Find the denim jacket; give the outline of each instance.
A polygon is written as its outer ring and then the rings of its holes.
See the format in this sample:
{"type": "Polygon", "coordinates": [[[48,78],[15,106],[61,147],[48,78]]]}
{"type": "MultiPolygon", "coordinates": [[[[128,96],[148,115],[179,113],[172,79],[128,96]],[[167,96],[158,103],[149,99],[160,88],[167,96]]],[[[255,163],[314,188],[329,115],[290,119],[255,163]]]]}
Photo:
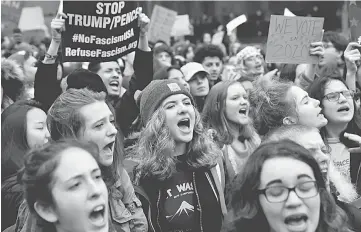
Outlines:
{"type": "MultiPolygon", "coordinates": [[[[143,212],[140,200],[136,197],[134,189],[127,172],[123,169],[121,177],[109,190],[109,206],[110,214],[109,220],[111,220],[109,232],[117,231],[132,232],[148,232],[148,227],[147,220],[143,212]]],[[[19,208],[17,220],[16,221],[15,232],[42,232],[43,228],[37,223],[38,219],[30,213],[27,203],[23,201],[19,208]]]]}

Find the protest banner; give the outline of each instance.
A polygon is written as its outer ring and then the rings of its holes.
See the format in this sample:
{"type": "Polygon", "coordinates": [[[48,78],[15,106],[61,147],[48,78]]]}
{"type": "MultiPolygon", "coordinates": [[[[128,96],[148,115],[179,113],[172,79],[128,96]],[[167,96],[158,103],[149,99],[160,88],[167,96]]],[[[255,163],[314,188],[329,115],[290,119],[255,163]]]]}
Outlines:
{"type": "Polygon", "coordinates": [[[189,19],[189,15],[178,15],[177,14],[176,19],[173,25],[171,33],[171,36],[183,36],[190,35],[192,34],[190,21],[189,19]]]}
{"type": "Polygon", "coordinates": [[[324,18],[310,17],[298,17],[296,16],[292,17],[276,15],[271,15],[267,44],[266,55],[266,63],[286,63],[295,64],[304,63],[317,64],[319,58],[315,56],[310,56],[309,52],[311,43],[323,40],[322,39],[324,18]]]}
{"type": "Polygon", "coordinates": [[[24,3],[23,1],[5,0],[1,0],[1,8],[2,6],[1,15],[2,31],[3,35],[9,35],[11,34],[13,29],[17,27],[19,22],[20,17],[24,3]]]}
{"type": "Polygon", "coordinates": [[[164,41],[168,44],[170,44],[170,40],[172,29],[176,19],[177,14],[178,13],[174,11],[158,5],[155,5],[152,12],[151,20],[148,33],[148,40],[153,43],[155,43],[159,40],[163,40],[164,41]]]}
{"type": "Polygon", "coordinates": [[[114,60],[136,50],[138,44],[139,34],[140,30],[138,26],[138,16],[142,11],[141,7],[137,7],[137,3],[132,1],[63,1],[63,10],[67,17],[65,26],[66,30],[63,34],[62,39],[62,52],[64,61],[75,62],[79,62],[102,61],[102,62],[114,60]]]}
{"type": "Polygon", "coordinates": [[[351,41],[360,43],[361,45],[361,8],[357,5],[356,1],[350,1],[349,8],[349,13],[350,31],[351,35],[350,36],[351,41]]]}

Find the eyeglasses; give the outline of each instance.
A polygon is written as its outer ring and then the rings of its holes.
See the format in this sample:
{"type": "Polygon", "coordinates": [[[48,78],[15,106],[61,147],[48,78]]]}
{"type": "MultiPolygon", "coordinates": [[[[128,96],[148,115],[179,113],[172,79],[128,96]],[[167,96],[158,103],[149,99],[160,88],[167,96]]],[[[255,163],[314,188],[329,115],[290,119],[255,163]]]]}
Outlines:
{"type": "Polygon", "coordinates": [[[274,186],[268,187],[264,189],[258,190],[259,195],[260,194],[264,194],[267,200],[271,203],[278,203],[286,201],[288,199],[290,191],[294,191],[298,197],[302,199],[306,199],[314,197],[319,194],[319,188],[316,182],[317,181],[308,181],[301,183],[297,184],[294,188],[288,188],[284,186],[274,186]]]}
{"type": "Polygon", "coordinates": [[[341,92],[343,96],[348,99],[353,99],[354,95],[354,92],[353,91],[345,90],[346,91],[334,92],[330,93],[325,95],[324,98],[325,98],[329,101],[334,102],[339,100],[341,92]]]}

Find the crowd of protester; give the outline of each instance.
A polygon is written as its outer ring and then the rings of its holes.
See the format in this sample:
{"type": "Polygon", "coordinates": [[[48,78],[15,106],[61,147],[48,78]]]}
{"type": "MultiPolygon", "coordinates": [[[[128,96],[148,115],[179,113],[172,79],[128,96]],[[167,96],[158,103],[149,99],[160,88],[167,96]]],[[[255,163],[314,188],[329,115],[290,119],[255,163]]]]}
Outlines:
{"type": "Polygon", "coordinates": [[[160,40],[153,44],[148,41],[149,18],[143,13],[139,15],[140,36],[137,51],[110,62],[63,63],[59,53],[66,15],[59,13],[51,22],[51,38],[36,46],[22,41],[21,30],[15,29],[12,38],[2,38],[1,85],[1,148],[2,210],[1,231],[21,232],[58,231],[87,232],[91,231],[214,232],[226,231],[295,232],[361,232],[361,111],[360,107],[361,69],[360,45],[333,31],[325,32],[322,41],[311,43],[309,53],[319,59],[319,64],[266,64],[264,46],[246,46],[231,36],[223,39],[228,43],[213,44],[211,33],[203,33],[201,43],[194,44],[185,37],[177,38],[172,45],[160,40]]]}

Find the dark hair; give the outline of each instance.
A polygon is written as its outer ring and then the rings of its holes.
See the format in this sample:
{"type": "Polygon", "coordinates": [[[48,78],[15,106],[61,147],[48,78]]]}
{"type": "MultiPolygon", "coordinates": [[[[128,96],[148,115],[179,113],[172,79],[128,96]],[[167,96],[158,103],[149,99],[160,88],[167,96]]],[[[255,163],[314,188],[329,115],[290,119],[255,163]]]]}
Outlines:
{"type": "Polygon", "coordinates": [[[154,55],[156,55],[162,52],[165,52],[169,54],[172,58],[174,57],[171,47],[167,46],[169,45],[163,44],[162,45],[155,47],[153,50],[154,55]]]}
{"type": "Polygon", "coordinates": [[[14,28],[13,31],[13,33],[22,33],[20,29],[18,28],[14,28]]]}
{"type": "Polygon", "coordinates": [[[224,55],[222,51],[218,46],[210,44],[211,45],[204,45],[196,50],[195,53],[195,55],[193,61],[196,62],[203,64],[202,63],[206,57],[217,57],[223,62],[224,55]]]}
{"type": "MultiPolygon", "coordinates": [[[[37,215],[34,208],[34,203],[38,201],[47,204],[53,204],[53,197],[51,191],[53,179],[53,175],[59,164],[61,153],[71,148],[78,148],[84,150],[89,153],[98,161],[98,149],[94,144],[81,142],[76,140],[61,140],[54,143],[45,145],[41,148],[32,150],[26,155],[23,170],[19,174],[19,179],[23,186],[26,201],[31,212],[37,215]]],[[[78,163],[73,165],[79,165],[78,163]]]]}
{"type": "MultiPolygon", "coordinates": [[[[331,42],[337,51],[341,51],[343,54],[349,42],[346,37],[339,33],[335,31],[326,31],[323,36],[323,42],[331,42]]],[[[344,55],[341,56],[342,60],[344,60],[344,55]]]]}
{"type": "MultiPolygon", "coordinates": [[[[92,72],[97,73],[101,68],[101,63],[107,63],[105,62],[97,61],[93,61],[89,63],[88,66],[88,70],[92,72]]],[[[116,62],[118,66],[122,69],[119,65],[117,60],[115,58],[114,60],[106,61],[109,62],[116,62]]]]}
{"type": "Polygon", "coordinates": [[[284,140],[276,142],[272,142],[259,146],[252,155],[248,158],[243,171],[235,177],[230,187],[229,202],[229,207],[232,208],[237,219],[231,223],[229,227],[236,225],[239,220],[250,220],[248,231],[269,231],[269,225],[259,203],[258,190],[260,183],[260,177],[264,163],[268,160],[279,157],[294,159],[302,162],[306,164],[312,169],[315,179],[320,190],[320,218],[316,232],[343,231],[347,231],[347,217],[343,210],[336,205],[331,194],[326,189],[326,185],[323,179],[321,171],[317,162],[312,156],[307,149],[289,140],[284,140]]]}
{"type": "MultiPolygon", "coordinates": [[[[328,75],[330,76],[325,76],[317,78],[309,87],[307,93],[308,91],[309,96],[320,101],[320,106],[323,111],[323,106],[322,101],[324,97],[325,91],[327,84],[331,81],[339,81],[343,83],[346,87],[348,89],[349,89],[345,81],[338,75],[328,75]]],[[[361,115],[358,114],[357,108],[355,100],[353,100],[354,106],[354,115],[352,119],[348,124],[346,130],[341,133],[340,137],[340,141],[348,147],[354,147],[354,146],[358,147],[359,145],[352,141],[351,141],[344,137],[344,132],[355,134],[361,134],[361,115]]],[[[320,131],[321,135],[325,141],[326,142],[328,141],[325,139],[327,136],[325,127],[324,127],[320,129],[320,131]]]]}
{"type": "Polygon", "coordinates": [[[95,92],[103,92],[107,93],[107,89],[104,83],[99,75],[94,72],[84,69],[80,68],[73,71],[73,72],[69,74],[66,81],[67,83],[67,89],[80,89],[87,88],[95,92]]]}
{"type": "Polygon", "coordinates": [[[296,71],[298,64],[282,64],[280,74],[280,80],[290,81],[294,82],[296,77],[296,71]]]}
{"type": "Polygon", "coordinates": [[[4,95],[8,96],[12,101],[15,101],[19,99],[23,93],[25,88],[23,81],[24,79],[24,74],[22,69],[19,64],[12,60],[6,59],[2,59],[1,66],[1,86],[3,87],[3,91],[4,95]]]}
{"type": "Polygon", "coordinates": [[[34,108],[38,108],[41,109],[41,104],[33,100],[22,100],[14,103],[4,110],[1,115],[1,134],[4,136],[1,136],[1,158],[2,176],[2,180],[17,172],[22,166],[24,157],[29,148],[27,140],[27,115],[28,111],[34,108]]]}
{"type": "Polygon", "coordinates": [[[189,50],[189,48],[192,48],[193,50],[193,52],[195,52],[196,46],[193,44],[189,44],[185,46],[184,47],[181,54],[185,59],[186,57],[186,56],[189,50]]]}

